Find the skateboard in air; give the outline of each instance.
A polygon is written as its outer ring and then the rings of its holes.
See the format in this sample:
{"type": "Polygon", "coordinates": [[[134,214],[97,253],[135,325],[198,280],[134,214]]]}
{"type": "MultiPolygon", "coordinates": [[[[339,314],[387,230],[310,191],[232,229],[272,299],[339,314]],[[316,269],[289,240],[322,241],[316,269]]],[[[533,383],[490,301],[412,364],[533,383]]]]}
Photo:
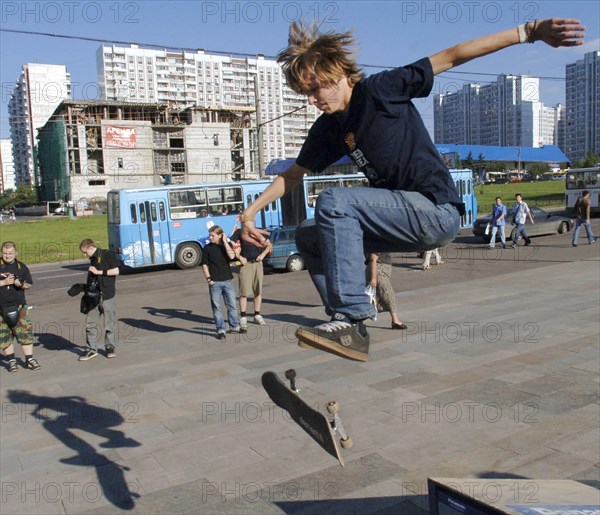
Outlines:
{"type": "Polygon", "coordinates": [[[289,413],[290,417],[314,440],[343,466],[345,466],[336,442],[336,433],[340,438],[340,445],[345,449],[352,447],[352,439],[345,432],[342,426],[339,415],[339,405],[336,401],[328,402],[327,407],[329,419],[321,412],[308,405],[299,395],[299,391],[295,384],[296,371],[291,369],[285,372],[285,377],[291,382],[289,387],[279,378],[275,372],[267,371],[262,376],[262,386],[275,404],[289,413]]]}

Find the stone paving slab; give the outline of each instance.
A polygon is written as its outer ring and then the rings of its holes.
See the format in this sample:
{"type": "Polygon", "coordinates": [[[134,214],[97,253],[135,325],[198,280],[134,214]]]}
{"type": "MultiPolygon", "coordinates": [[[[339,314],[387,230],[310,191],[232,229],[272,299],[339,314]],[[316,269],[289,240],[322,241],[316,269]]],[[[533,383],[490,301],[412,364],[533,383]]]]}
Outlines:
{"type": "MultiPolygon", "coordinates": [[[[44,368],[38,373],[1,374],[2,514],[55,513],[340,513],[427,513],[427,476],[577,479],[599,485],[599,358],[600,330],[598,319],[599,259],[585,261],[549,264],[522,271],[396,294],[409,328],[406,332],[391,331],[385,318],[370,323],[372,339],[369,363],[356,363],[314,350],[300,349],[290,338],[285,316],[279,314],[270,327],[247,338],[230,335],[225,343],[215,341],[202,318],[186,320],[193,327],[179,330],[178,319],[164,319],[152,326],[161,333],[139,332],[110,363],[99,357],[83,365],[61,358],[65,353],[37,348],[44,368]],[[269,368],[281,374],[292,366],[297,372],[301,394],[321,408],[332,398],[341,402],[344,426],[354,439],[354,448],[344,451],[345,469],[325,453],[276,407],[261,388],[260,375],[269,368]]],[[[322,308],[301,306],[290,309],[289,320],[322,320],[322,308]]]]}

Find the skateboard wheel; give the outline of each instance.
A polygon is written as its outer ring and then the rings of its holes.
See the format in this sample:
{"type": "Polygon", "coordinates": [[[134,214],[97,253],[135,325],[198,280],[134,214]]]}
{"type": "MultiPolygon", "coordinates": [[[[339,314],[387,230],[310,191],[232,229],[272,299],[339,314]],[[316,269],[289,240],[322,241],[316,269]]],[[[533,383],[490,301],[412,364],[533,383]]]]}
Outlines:
{"type": "Polygon", "coordinates": [[[286,379],[290,380],[295,378],[296,377],[296,373],[295,369],[290,369],[286,371],[285,374],[286,379]]]}
{"type": "Polygon", "coordinates": [[[337,401],[332,401],[327,403],[327,411],[332,414],[338,413],[339,411],[339,405],[337,401]]]}
{"type": "Polygon", "coordinates": [[[345,449],[349,449],[353,446],[353,442],[351,437],[348,436],[346,439],[341,439],[340,442],[342,448],[345,449]]]}

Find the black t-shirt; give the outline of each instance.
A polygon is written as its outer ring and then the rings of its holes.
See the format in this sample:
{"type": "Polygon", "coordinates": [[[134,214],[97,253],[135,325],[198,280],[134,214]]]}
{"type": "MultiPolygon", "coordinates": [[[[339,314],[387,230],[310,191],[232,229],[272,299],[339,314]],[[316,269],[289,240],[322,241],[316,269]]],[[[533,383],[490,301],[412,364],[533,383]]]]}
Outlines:
{"type": "MultiPolygon", "coordinates": [[[[15,259],[12,263],[6,263],[4,260],[0,259],[0,274],[12,274],[22,282],[26,282],[29,284],[33,284],[31,273],[25,264],[15,259]]],[[[26,305],[25,290],[9,285],[0,288],[0,306],[5,307],[17,305],[26,305]]]]}
{"type": "MultiPolygon", "coordinates": [[[[108,250],[98,248],[90,259],[90,264],[98,269],[103,271],[119,267],[119,260],[115,252],[108,250]]],[[[116,276],[98,276],[98,281],[102,295],[102,299],[107,300],[116,296],[116,276]]]]}
{"type": "Polygon", "coordinates": [[[323,113],[312,126],[296,162],[299,166],[318,173],[345,155],[350,156],[368,179],[371,187],[419,192],[436,204],[452,203],[463,209],[462,201],[458,195],[448,169],[441,159],[411,98],[427,97],[433,85],[434,74],[428,57],[409,65],[378,73],[361,80],[354,86],[350,102],[345,111],[328,115],[323,113]]]}
{"type": "Polygon", "coordinates": [[[256,261],[257,257],[265,250],[245,240],[241,236],[241,229],[237,229],[231,237],[230,240],[233,242],[240,242],[241,251],[240,255],[245,258],[249,261],[256,261]]]}
{"type": "Polygon", "coordinates": [[[216,282],[234,279],[229,262],[232,261],[228,256],[224,246],[218,244],[210,243],[204,247],[202,255],[201,265],[207,265],[211,279],[216,282]]]}

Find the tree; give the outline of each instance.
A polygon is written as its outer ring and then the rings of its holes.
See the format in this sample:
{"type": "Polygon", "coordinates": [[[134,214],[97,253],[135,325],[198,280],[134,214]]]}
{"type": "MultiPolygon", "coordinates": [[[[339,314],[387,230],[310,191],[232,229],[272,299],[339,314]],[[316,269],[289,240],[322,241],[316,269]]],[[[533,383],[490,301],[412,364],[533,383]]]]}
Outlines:
{"type": "Polygon", "coordinates": [[[532,162],[527,167],[530,174],[535,176],[540,175],[551,172],[551,169],[548,163],[542,162],[532,162]]]}
{"type": "Polygon", "coordinates": [[[37,202],[37,196],[34,190],[29,185],[19,185],[16,190],[8,189],[0,196],[0,209],[8,209],[16,207],[14,206],[32,205],[37,202]]]}
{"type": "Polygon", "coordinates": [[[470,151],[466,159],[464,161],[463,159],[462,166],[464,168],[468,168],[472,170],[474,162],[472,152],[470,151]]]}
{"type": "Polygon", "coordinates": [[[596,164],[600,162],[600,156],[596,155],[592,150],[590,150],[587,155],[585,159],[581,160],[576,163],[575,168],[581,168],[592,167],[596,165],[596,164]]]}

